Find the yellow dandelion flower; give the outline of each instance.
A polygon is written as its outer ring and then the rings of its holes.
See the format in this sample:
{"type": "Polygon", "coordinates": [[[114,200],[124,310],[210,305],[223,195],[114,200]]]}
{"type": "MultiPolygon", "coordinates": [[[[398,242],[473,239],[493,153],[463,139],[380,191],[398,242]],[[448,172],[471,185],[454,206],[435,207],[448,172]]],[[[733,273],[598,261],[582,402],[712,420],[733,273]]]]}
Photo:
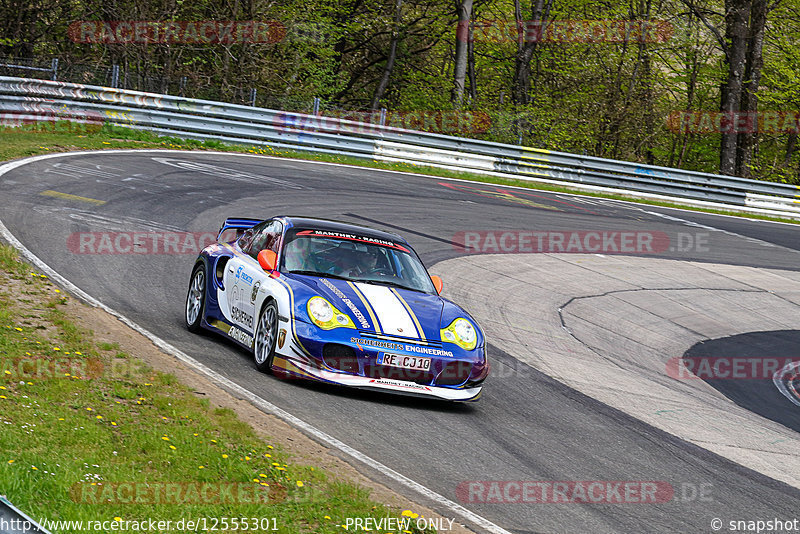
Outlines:
{"type": "Polygon", "coordinates": [[[165,436],[161,436],[163,437],[160,439],[167,441],[169,441],[169,437],[165,436]]]}
{"type": "Polygon", "coordinates": [[[245,461],[249,461],[251,458],[249,456],[245,456],[245,461]]]}
{"type": "Polygon", "coordinates": [[[77,355],[81,355],[83,354],[79,351],[75,351],[75,354],[77,355]]]}
{"type": "Polygon", "coordinates": [[[324,519],[326,519],[330,520],[331,518],[331,517],[326,515],[325,517],[324,515],[324,519]]]}
{"type": "Polygon", "coordinates": [[[273,462],[272,465],[275,466],[279,466],[280,464],[273,462]]]}
{"type": "Polygon", "coordinates": [[[253,481],[254,482],[258,483],[259,481],[260,483],[259,479],[254,478],[253,481]]]}
{"type": "Polygon", "coordinates": [[[103,416],[99,415],[98,416],[97,414],[96,419],[99,419],[97,420],[103,419],[103,416]]]}
{"type": "Polygon", "coordinates": [[[304,485],[305,484],[301,481],[299,479],[296,483],[298,487],[303,487],[304,485]]]}
{"type": "Polygon", "coordinates": [[[117,423],[113,421],[111,423],[112,426],[117,426],[117,423]]]}
{"type": "Polygon", "coordinates": [[[121,522],[122,520],[122,518],[118,516],[116,516],[115,518],[114,516],[114,521],[121,522]]]}
{"type": "Polygon", "coordinates": [[[87,407],[86,410],[88,411],[92,411],[92,408],[91,407],[87,407]]]}
{"type": "Polygon", "coordinates": [[[174,445],[170,445],[169,448],[173,450],[176,450],[176,447],[174,445]]]}
{"type": "Polygon", "coordinates": [[[267,475],[263,474],[259,474],[259,477],[266,478],[267,478],[267,475]]]}
{"type": "Polygon", "coordinates": [[[13,464],[15,460],[11,459],[12,460],[8,460],[8,464],[13,464]]]}
{"type": "Polygon", "coordinates": [[[222,458],[224,459],[228,458],[228,455],[226,454],[222,454],[222,458]]]}
{"type": "Polygon", "coordinates": [[[22,332],[22,329],[18,327],[15,327],[15,330],[22,332]]]}
{"type": "Polygon", "coordinates": [[[31,466],[32,468],[32,470],[37,470],[39,469],[35,466],[31,466]]]}
{"type": "Polygon", "coordinates": [[[198,469],[204,469],[204,467],[205,466],[202,465],[198,466],[198,469]]]}
{"type": "Polygon", "coordinates": [[[209,440],[213,443],[217,443],[217,440],[211,439],[213,440],[209,440]]]}
{"type": "Polygon", "coordinates": [[[54,347],[53,350],[55,351],[59,351],[62,350],[58,347],[54,347]]]}

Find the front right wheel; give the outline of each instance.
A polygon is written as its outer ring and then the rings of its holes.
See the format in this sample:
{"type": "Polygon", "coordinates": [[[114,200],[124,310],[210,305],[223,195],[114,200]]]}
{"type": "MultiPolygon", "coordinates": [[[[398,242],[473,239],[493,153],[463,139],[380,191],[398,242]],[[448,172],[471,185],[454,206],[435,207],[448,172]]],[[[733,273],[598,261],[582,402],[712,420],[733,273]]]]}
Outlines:
{"type": "Polygon", "coordinates": [[[185,317],[187,328],[192,332],[196,333],[200,331],[205,302],[205,292],[206,286],[204,264],[198,264],[195,268],[192,273],[189,290],[186,298],[185,317]]]}
{"type": "Polygon", "coordinates": [[[274,359],[278,330],[278,311],[277,304],[271,300],[264,305],[259,317],[254,338],[254,358],[257,369],[262,372],[272,372],[272,367],[274,359]]]}

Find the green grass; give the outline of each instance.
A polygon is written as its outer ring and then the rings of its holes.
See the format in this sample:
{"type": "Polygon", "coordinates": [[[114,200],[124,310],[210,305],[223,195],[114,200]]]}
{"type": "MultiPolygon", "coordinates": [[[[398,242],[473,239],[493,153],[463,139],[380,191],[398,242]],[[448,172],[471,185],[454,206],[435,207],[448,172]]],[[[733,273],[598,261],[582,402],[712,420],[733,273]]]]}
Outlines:
{"type": "Polygon", "coordinates": [[[52,131],[42,132],[40,126],[32,125],[16,128],[0,127],[0,161],[47,153],[80,150],[154,148],[194,150],[210,150],[248,153],[351,165],[363,167],[416,173],[445,178],[453,178],[482,183],[520,187],[528,189],[577,194],[594,197],[629,201],[647,205],[685,209],[693,211],[727,215],[755,219],[800,224],[798,220],[755,214],[744,214],[732,211],[704,208],[677,203],[637,198],[624,195],[581,191],[577,189],[523,180],[508,179],[474,173],[458,172],[420,165],[369,160],[352,157],[274,149],[266,145],[258,146],[232,145],[216,141],[202,141],[159,136],[150,132],[114,126],[105,126],[93,131],[78,131],[66,121],[58,121],[52,126],[47,126],[52,131]]]}
{"type": "Polygon", "coordinates": [[[203,517],[274,518],[280,532],[342,532],[347,517],[399,517],[400,512],[371,501],[368,490],[337,480],[316,467],[295,462],[289,451],[260,438],[228,408],[212,408],[207,400],[198,398],[173,375],[156,372],[132,355],[121,352],[117,343],[94,343],[93,333],[76,325],[65,310],[67,297],[45,278],[20,261],[12,248],[0,245],[0,492],[34,519],[99,521],[155,519],[174,520],[203,517]],[[213,497],[227,485],[223,502],[209,502],[198,494],[201,488],[213,497]],[[134,502],[133,494],[151,503],[134,502]]]}

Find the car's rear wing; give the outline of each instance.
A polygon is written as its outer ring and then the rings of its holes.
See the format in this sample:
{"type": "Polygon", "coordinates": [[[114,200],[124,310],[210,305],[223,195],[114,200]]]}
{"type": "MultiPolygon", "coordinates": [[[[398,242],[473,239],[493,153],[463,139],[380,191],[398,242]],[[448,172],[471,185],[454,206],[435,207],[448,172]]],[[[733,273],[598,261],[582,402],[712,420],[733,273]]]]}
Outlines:
{"type": "Polygon", "coordinates": [[[243,218],[227,218],[224,222],[218,233],[217,240],[219,242],[224,232],[230,229],[236,229],[236,236],[238,237],[242,234],[244,230],[249,229],[263,221],[259,219],[243,218]]]}

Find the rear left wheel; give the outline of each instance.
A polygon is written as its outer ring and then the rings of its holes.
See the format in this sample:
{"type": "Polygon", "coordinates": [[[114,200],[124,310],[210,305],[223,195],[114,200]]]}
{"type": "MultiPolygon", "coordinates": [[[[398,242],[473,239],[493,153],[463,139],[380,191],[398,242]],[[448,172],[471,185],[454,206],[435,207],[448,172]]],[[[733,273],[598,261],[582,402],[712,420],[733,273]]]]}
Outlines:
{"type": "Polygon", "coordinates": [[[272,367],[274,359],[278,330],[278,308],[275,302],[270,300],[264,306],[258,319],[253,347],[255,363],[259,371],[268,373],[272,372],[272,367]]]}

